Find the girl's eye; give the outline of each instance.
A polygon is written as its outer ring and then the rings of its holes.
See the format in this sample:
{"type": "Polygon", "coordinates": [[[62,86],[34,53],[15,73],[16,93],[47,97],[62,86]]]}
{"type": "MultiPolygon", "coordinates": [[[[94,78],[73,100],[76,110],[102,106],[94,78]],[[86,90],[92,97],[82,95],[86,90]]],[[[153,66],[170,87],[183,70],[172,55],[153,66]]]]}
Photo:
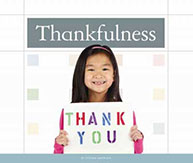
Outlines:
{"type": "Polygon", "coordinates": [[[108,71],[110,69],[106,68],[103,68],[103,71],[108,71]]]}
{"type": "Polygon", "coordinates": [[[94,71],[94,69],[88,69],[88,71],[94,71]]]}

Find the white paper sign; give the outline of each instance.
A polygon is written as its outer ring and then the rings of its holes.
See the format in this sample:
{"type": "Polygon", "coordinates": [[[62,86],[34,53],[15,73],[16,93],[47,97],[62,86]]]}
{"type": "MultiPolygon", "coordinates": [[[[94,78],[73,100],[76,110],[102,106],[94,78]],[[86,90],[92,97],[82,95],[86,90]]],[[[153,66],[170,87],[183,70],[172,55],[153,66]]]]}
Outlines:
{"type": "Polygon", "coordinates": [[[64,154],[75,153],[79,154],[84,153],[95,153],[99,154],[112,153],[134,153],[134,145],[129,135],[130,129],[133,124],[133,111],[128,107],[130,106],[121,102],[104,102],[102,103],[77,103],[71,104],[64,106],[64,128],[68,133],[69,144],[64,149],[64,154]]]}

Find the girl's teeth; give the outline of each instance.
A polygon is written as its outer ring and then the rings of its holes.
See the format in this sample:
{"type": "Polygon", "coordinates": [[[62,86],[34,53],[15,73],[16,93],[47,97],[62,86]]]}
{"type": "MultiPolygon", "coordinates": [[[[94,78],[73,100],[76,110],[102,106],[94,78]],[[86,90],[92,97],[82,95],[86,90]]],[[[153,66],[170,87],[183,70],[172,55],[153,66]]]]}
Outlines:
{"type": "Polygon", "coordinates": [[[99,85],[104,84],[104,82],[99,81],[95,81],[94,84],[99,85]]]}
{"type": "Polygon", "coordinates": [[[97,85],[102,84],[102,82],[95,82],[97,85]]]}

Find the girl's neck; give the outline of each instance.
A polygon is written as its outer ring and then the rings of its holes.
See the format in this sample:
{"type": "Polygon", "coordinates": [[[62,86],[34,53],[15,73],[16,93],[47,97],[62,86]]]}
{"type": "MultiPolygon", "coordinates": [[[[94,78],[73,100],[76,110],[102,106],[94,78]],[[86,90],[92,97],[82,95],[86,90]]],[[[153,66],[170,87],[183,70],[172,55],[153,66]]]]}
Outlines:
{"type": "Polygon", "coordinates": [[[99,93],[101,94],[97,93],[89,93],[89,102],[104,102],[106,97],[106,93],[99,93]]]}

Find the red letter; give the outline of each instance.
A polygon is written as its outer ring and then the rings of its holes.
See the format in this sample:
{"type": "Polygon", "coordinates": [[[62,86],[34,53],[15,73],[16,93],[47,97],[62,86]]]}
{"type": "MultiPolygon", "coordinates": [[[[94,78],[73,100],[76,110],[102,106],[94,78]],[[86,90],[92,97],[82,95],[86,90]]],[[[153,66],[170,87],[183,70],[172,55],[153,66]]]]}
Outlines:
{"type": "Polygon", "coordinates": [[[82,120],[82,125],[85,125],[85,112],[82,113],[82,117],[79,117],[79,113],[77,111],[76,116],[76,125],[79,125],[79,120],[82,120]]]}
{"type": "Polygon", "coordinates": [[[122,124],[125,125],[124,121],[123,121],[122,117],[124,113],[123,111],[121,114],[121,116],[119,112],[117,112],[117,125],[120,125],[120,120],[122,124]]]}

